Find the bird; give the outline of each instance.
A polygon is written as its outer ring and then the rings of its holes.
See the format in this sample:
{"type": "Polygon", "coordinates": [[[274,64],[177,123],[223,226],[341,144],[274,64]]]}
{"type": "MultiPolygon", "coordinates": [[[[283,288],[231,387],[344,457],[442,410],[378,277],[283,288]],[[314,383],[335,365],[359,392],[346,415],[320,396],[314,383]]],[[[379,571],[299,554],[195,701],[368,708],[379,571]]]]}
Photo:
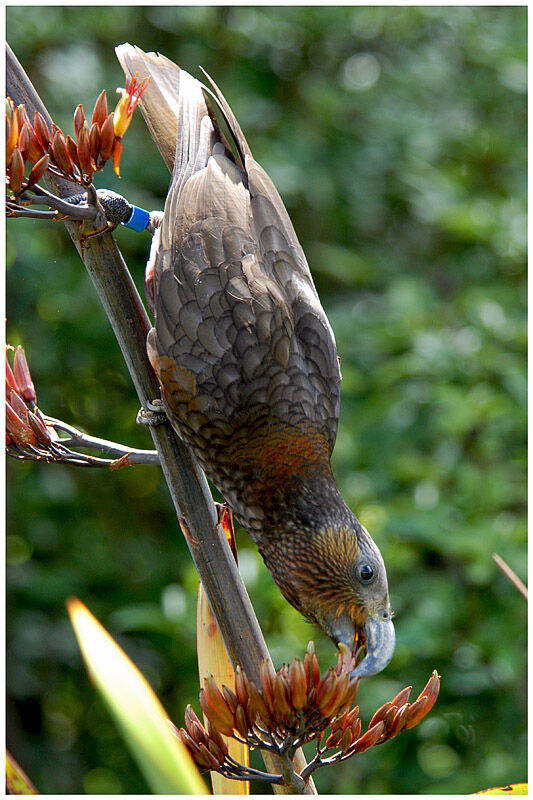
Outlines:
{"type": "Polygon", "coordinates": [[[205,72],[207,86],[162,55],[125,43],[115,49],[127,79],[137,74],[151,78],[139,102],[147,126],[171,174],[170,187],[152,239],[146,279],[147,294],[155,320],[147,338],[148,357],[160,383],[163,406],[172,427],[189,449],[257,546],[270,573],[286,600],[334,641],[352,649],[365,642],[367,654],[351,674],[361,677],[378,673],[389,664],[396,646],[386,570],[379,547],[340,495],[330,462],[338,428],[341,376],[334,335],[315,288],[306,258],[281,198],[269,176],[257,162],[230,107],[217,85],[205,72]]]}

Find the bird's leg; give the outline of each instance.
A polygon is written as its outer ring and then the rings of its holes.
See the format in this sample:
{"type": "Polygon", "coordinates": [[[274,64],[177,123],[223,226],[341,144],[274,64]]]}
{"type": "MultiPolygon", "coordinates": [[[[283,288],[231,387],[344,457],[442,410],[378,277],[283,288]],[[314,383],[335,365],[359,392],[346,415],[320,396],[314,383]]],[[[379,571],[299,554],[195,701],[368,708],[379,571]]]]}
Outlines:
{"type": "MultiPolygon", "coordinates": [[[[139,232],[146,230],[153,235],[162,222],[163,214],[162,210],[149,212],[128,202],[123,196],[110,190],[99,188],[96,192],[97,199],[104,211],[110,230],[121,224],[139,232]]],[[[86,197],[84,193],[69,199],[71,203],[83,203],[86,197]]]]}
{"type": "Polygon", "coordinates": [[[141,425],[156,426],[169,421],[163,406],[162,400],[157,398],[144,404],[139,411],[136,418],[136,422],[141,425]]]}

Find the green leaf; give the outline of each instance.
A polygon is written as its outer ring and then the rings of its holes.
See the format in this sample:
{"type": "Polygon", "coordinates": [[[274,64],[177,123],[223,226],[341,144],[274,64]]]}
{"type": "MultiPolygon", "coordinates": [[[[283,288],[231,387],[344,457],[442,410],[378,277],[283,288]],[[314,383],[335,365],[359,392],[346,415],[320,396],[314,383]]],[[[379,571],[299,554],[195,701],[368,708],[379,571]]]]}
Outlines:
{"type": "Polygon", "coordinates": [[[162,794],[209,794],[197,769],[185,748],[171,732],[167,723],[168,716],[146,680],[131,661],[84,605],[76,598],[70,598],[67,602],[68,611],[89,673],[101,694],[153,793],[162,794]]]}

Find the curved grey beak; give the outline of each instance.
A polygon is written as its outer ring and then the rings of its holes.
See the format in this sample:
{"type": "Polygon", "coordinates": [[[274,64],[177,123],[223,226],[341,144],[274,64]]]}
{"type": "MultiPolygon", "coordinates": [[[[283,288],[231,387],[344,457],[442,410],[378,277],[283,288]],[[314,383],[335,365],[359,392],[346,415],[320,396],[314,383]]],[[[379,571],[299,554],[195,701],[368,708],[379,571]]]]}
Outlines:
{"type": "Polygon", "coordinates": [[[395,647],[395,631],[389,608],[382,608],[374,615],[368,617],[364,629],[367,653],[363,660],[351,673],[351,677],[361,677],[377,674],[387,666],[392,658],[395,647]]]}
{"type": "MultiPolygon", "coordinates": [[[[389,605],[380,607],[374,614],[369,615],[364,626],[364,632],[367,654],[361,662],[351,673],[351,677],[364,677],[376,674],[383,670],[389,663],[393,655],[395,647],[395,632],[391,617],[389,605]]],[[[336,644],[343,642],[351,650],[353,649],[355,632],[353,623],[346,613],[330,620],[330,635],[336,644]]]]}

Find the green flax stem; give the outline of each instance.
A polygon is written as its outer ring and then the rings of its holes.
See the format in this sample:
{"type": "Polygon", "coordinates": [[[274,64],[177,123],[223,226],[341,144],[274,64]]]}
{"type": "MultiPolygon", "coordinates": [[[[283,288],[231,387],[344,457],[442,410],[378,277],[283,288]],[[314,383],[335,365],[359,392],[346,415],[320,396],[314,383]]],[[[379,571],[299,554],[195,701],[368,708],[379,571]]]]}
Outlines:
{"type": "MultiPolygon", "coordinates": [[[[150,429],[168,487],[189,548],[233,665],[240,664],[250,679],[259,684],[261,662],[271,657],[225,535],[218,527],[216,511],[206,479],[193,457],[167,423],[150,429]]],[[[148,360],[145,343],[150,323],[144,307],[124,260],[111,234],[107,233],[87,238],[88,234],[104,229],[105,221],[102,211],[93,222],[79,223],[68,220],[64,222],[92,280],[111,324],[141,403],[144,407],[160,395],[159,385],[148,360]]],[[[52,119],[10,47],[6,45],[6,79],[7,93],[16,104],[24,103],[31,120],[38,109],[50,125],[52,119]]],[[[80,191],[76,185],[46,174],[47,187],[59,197],[67,198],[80,191]]],[[[300,777],[295,775],[291,786],[273,786],[276,793],[317,793],[311,780],[303,789],[300,777]]],[[[275,755],[262,751],[267,771],[275,773],[286,770],[275,755]]],[[[302,751],[297,751],[293,761],[296,771],[300,772],[307,766],[302,751]]]]}

